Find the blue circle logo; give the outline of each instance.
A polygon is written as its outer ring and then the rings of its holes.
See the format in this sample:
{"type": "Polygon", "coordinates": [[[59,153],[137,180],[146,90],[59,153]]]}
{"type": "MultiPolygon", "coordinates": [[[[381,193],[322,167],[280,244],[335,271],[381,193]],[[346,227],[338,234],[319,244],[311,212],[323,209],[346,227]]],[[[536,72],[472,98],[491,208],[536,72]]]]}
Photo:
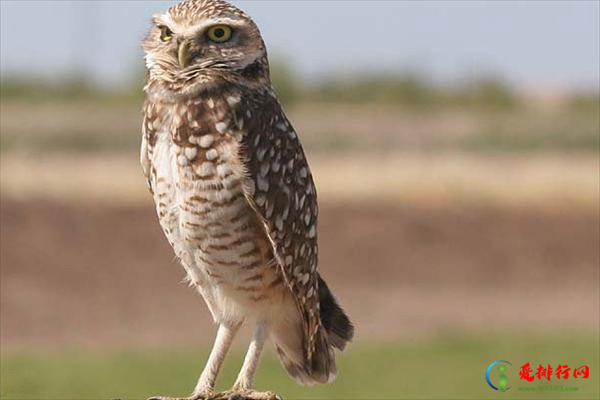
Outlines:
{"type": "Polygon", "coordinates": [[[506,367],[503,365],[498,366],[499,377],[500,379],[498,387],[495,386],[491,383],[489,375],[491,370],[493,366],[499,363],[506,363],[512,366],[511,362],[500,360],[496,361],[489,365],[486,371],[486,380],[490,387],[498,391],[504,392],[511,387],[506,387],[507,381],[507,376],[503,373],[506,371],[506,367]]]}

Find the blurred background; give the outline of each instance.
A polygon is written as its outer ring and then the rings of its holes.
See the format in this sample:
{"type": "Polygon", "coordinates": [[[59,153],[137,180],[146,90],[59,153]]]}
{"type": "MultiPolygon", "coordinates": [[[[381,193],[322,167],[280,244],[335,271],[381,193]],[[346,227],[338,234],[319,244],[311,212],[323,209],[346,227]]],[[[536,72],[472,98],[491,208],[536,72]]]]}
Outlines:
{"type": "MultiPolygon", "coordinates": [[[[600,3],[595,1],[279,2],[235,2],[256,20],[269,48],[275,88],[303,143],[316,180],[320,201],[320,270],[358,328],[355,343],[338,358],[341,373],[335,385],[301,389],[287,377],[270,348],[258,373],[258,388],[276,390],[286,399],[367,398],[497,398],[485,380],[485,369],[495,360],[508,360],[508,384],[515,388],[499,396],[515,398],[599,398],[600,88],[600,3]],[[576,392],[523,393],[518,387],[535,387],[546,382],[519,380],[519,367],[528,362],[536,372],[538,364],[590,366],[590,377],[550,383],[579,388],[576,392]]],[[[183,283],[184,274],[162,234],[138,163],[143,76],[141,45],[152,14],[161,12],[175,2],[147,1],[1,1],[0,155],[1,159],[1,324],[1,398],[60,399],[144,398],[155,394],[182,395],[191,392],[216,333],[203,300],[183,283]]],[[[249,335],[240,334],[217,387],[227,389],[237,373],[249,335]]]]}

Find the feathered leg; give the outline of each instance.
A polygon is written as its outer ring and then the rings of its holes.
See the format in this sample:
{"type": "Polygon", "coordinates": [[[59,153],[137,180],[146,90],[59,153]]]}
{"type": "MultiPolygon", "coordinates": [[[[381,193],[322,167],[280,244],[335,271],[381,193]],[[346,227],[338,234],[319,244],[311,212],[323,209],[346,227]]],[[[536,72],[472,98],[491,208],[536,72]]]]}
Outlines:
{"type": "Polygon", "coordinates": [[[259,392],[252,390],[254,377],[266,339],[268,335],[268,331],[265,324],[259,323],[256,328],[240,372],[231,390],[218,394],[211,398],[215,400],[233,399],[256,400],[281,400],[276,394],[271,392],[259,392]]]}
{"type": "Polygon", "coordinates": [[[260,322],[255,329],[253,337],[246,355],[244,361],[243,365],[234,385],[233,388],[243,390],[252,389],[254,377],[266,339],[267,339],[268,333],[266,326],[260,322]]]}
{"type": "Polygon", "coordinates": [[[220,324],[218,330],[216,340],[206,365],[199,379],[193,394],[196,395],[210,393],[214,390],[215,382],[226,355],[241,324],[230,326],[224,324],[220,324]]]}

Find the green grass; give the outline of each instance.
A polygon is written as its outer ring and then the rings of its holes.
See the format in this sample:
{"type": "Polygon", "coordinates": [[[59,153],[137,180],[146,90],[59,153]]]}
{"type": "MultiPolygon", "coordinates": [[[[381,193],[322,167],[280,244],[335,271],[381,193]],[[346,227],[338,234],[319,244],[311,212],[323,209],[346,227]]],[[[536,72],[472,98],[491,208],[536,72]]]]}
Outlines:
{"type": "MultiPolygon", "coordinates": [[[[341,374],[333,385],[308,388],[297,386],[285,373],[271,352],[265,357],[257,376],[257,388],[274,390],[287,399],[348,399],[453,398],[483,399],[508,398],[560,398],[599,399],[599,382],[598,337],[593,335],[547,336],[528,333],[521,336],[467,337],[444,337],[436,340],[374,345],[356,344],[338,358],[341,374]],[[519,379],[519,367],[528,362],[535,371],[540,364],[549,364],[555,369],[560,364],[568,364],[571,368],[588,365],[591,376],[587,379],[557,379],[553,375],[550,384],[577,387],[579,392],[519,392],[518,387],[534,387],[550,383],[536,379],[531,383],[519,379]],[[506,372],[511,389],[504,393],[492,390],[485,381],[485,372],[488,365],[497,360],[511,361],[506,372]]],[[[3,399],[107,399],[111,398],[138,399],[157,394],[185,395],[192,389],[207,353],[206,349],[185,351],[123,351],[112,353],[69,352],[43,356],[32,353],[2,353],[0,393],[3,399]]],[[[219,389],[225,389],[234,379],[243,357],[240,352],[229,357],[219,380],[219,389]]],[[[491,373],[492,382],[497,385],[498,373],[491,373]]]]}

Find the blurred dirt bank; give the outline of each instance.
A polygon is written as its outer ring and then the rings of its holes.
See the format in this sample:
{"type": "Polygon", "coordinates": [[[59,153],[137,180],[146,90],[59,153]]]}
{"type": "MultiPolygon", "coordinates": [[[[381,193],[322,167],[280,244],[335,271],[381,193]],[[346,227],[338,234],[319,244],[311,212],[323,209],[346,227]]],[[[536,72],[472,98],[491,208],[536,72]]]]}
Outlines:
{"type": "MultiPolygon", "coordinates": [[[[358,326],[358,341],[385,340],[456,333],[519,332],[597,332],[600,222],[597,210],[550,212],[487,207],[424,207],[378,203],[324,203],[321,207],[320,232],[320,263],[322,272],[358,326]]],[[[178,346],[212,340],[211,319],[200,297],[180,281],[184,277],[160,231],[150,202],[144,205],[63,204],[49,201],[3,201],[1,209],[1,285],[2,345],[10,348],[178,346]]]]}

